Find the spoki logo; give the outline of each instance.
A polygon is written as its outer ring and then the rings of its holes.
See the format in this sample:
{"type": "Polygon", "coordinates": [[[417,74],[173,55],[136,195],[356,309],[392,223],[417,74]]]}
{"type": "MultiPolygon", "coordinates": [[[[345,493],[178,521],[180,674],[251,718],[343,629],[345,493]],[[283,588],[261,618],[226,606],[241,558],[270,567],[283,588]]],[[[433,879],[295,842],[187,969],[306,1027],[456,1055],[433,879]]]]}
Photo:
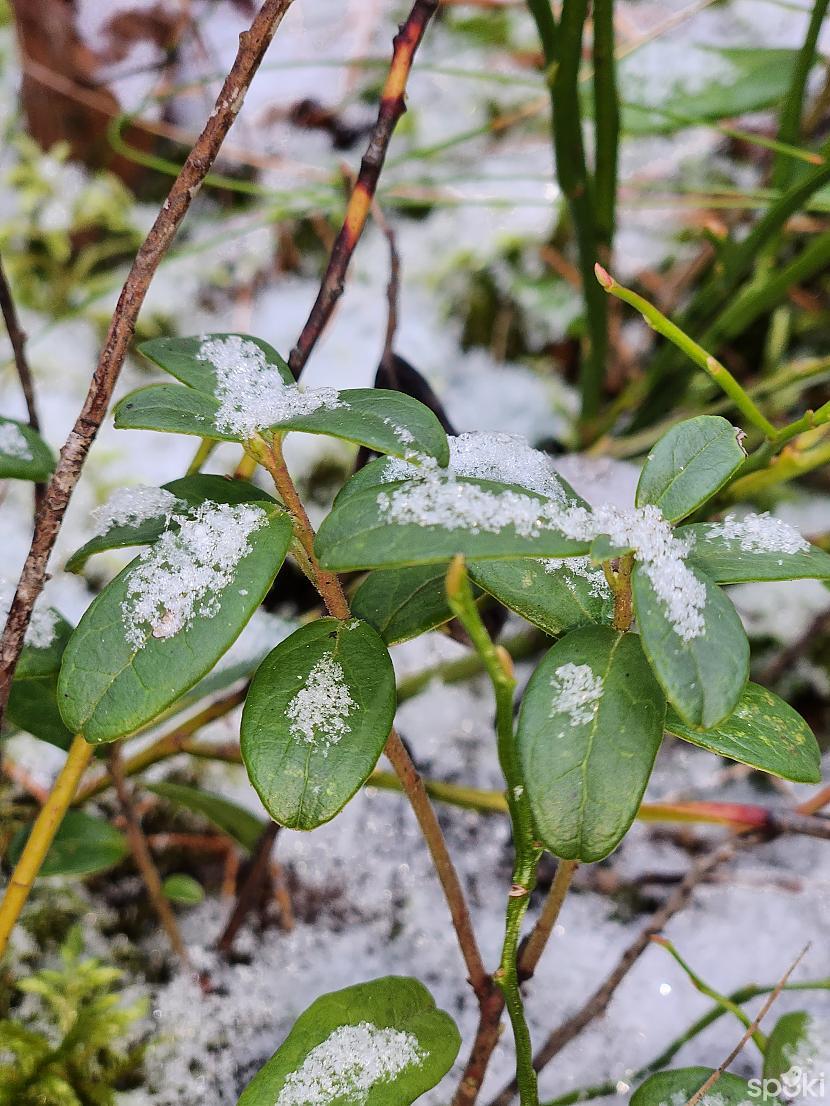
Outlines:
{"type": "Polygon", "coordinates": [[[778,1099],[787,1102],[810,1099],[821,1101],[825,1099],[825,1073],[807,1070],[794,1066],[777,1078],[752,1078],[748,1082],[750,1096],[764,1101],[778,1099]]]}

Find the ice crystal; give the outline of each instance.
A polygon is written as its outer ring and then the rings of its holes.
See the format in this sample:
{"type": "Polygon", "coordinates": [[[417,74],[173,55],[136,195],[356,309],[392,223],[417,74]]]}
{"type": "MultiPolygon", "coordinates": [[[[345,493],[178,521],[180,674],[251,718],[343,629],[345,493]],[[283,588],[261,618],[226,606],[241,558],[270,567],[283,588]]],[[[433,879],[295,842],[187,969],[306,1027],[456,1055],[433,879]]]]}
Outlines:
{"type": "Polygon", "coordinates": [[[738,542],[742,551],[757,553],[762,552],[792,554],[808,551],[810,546],[800,533],[787,523],[766,513],[761,514],[749,514],[740,518],[733,515],[727,516],[723,522],[713,525],[709,531],[709,536],[722,538],[727,541],[738,542]]]}
{"type": "Polygon", "coordinates": [[[603,678],[595,675],[588,664],[577,665],[569,662],[558,667],[551,679],[551,685],[554,695],[552,704],[551,717],[561,714],[568,714],[571,725],[577,726],[592,722],[596,715],[603,692],[603,678]]]}
{"type": "Polygon", "coordinates": [[[161,488],[138,485],[115,490],[105,504],[93,510],[92,515],[95,536],[101,536],[115,526],[136,527],[149,519],[170,516],[175,509],[182,506],[181,501],[171,493],[161,488]]]}
{"type": "Polygon", "coordinates": [[[330,653],[326,653],[313,665],[304,685],[291,700],[286,710],[286,715],[290,721],[290,733],[294,738],[315,746],[322,742],[323,756],[327,754],[328,747],[339,742],[351,730],[346,720],[356,705],[350,694],[342,667],[330,653]]]}
{"type": "Polygon", "coordinates": [[[257,344],[235,334],[220,338],[206,338],[202,340],[197,357],[211,365],[216,373],[216,397],[221,404],[215,422],[219,430],[247,439],[259,431],[287,419],[309,414],[322,408],[331,409],[347,406],[340,400],[336,390],[328,387],[303,391],[298,385],[286,383],[275,366],[269,364],[263,351],[257,344]]]}
{"type": "Polygon", "coordinates": [[[121,610],[127,640],[135,649],[141,649],[150,635],[163,639],[169,638],[191,625],[196,617],[211,618],[217,614],[220,606],[220,592],[232,582],[237,565],[251,550],[249,536],[266,523],[267,517],[263,508],[250,504],[228,505],[205,501],[192,516],[172,515],[171,522],[176,528],[167,530],[153,547],[143,554],[131,575],[121,610]]]}
{"type": "Polygon", "coordinates": [[[13,422],[1,422],[0,427],[0,454],[17,459],[27,461],[34,460],[29,444],[19,426],[13,422]]]}
{"type": "Polygon", "coordinates": [[[576,590],[575,578],[582,578],[589,582],[589,590],[591,595],[597,598],[606,599],[611,599],[611,590],[602,568],[595,566],[589,556],[565,558],[550,558],[542,559],[541,563],[546,573],[550,574],[563,573],[563,583],[572,591],[576,590]]]}
{"type": "Polygon", "coordinates": [[[334,1100],[344,1100],[352,1106],[364,1106],[373,1087],[380,1083],[388,1083],[407,1068],[421,1065],[425,1056],[413,1035],[399,1030],[378,1027],[368,1022],[362,1022],[355,1025],[342,1026],[333,1031],[328,1038],[309,1052],[300,1068],[288,1076],[274,1106],[326,1106],[334,1100]]]}

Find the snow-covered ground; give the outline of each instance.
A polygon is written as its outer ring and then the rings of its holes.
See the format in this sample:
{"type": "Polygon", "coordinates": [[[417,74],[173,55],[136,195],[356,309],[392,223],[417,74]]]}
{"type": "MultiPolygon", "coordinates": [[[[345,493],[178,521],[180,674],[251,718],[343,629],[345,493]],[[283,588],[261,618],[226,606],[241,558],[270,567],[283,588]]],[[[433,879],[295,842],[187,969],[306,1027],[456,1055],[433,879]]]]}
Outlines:
{"type": "MultiPolygon", "coordinates": [[[[216,897],[181,915],[196,966],[208,968],[219,990],[208,997],[186,976],[151,991],[158,1044],[147,1054],[151,1088],[123,1096],[127,1106],[232,1106],[242,1084],[278,1045],[296,1016],[320,993],[387,973],[416,975],[458,1021],[467,1055],[477,1015],[443,901],[413,817],[401,796],[369,789],[358,795],[335,821],[309,835],[282,832],[277,855],[309,897],[323,904],[313,922],[300,917],[294,932],[243,933],[239,946],[250,962],[225,966],[209,951],[229,908],[216,897]]],[[[559,192],[552,182],[543,97],[536,125],[509,130],[498,143],[479,135],[440,157],[412,156],[486,124],[493,101],[505,112],[539,100],[542,84],[518,62],[438,24],[428,34],[410,83],[410,112],[392,150],[384,188],[440,190],[444,201],[422,219],[394,218],[404,273],[397,349],[430,378],[459,429],[491,429],[568,442],[576,400],[568,386],[531,364],[507,364],[486,350],[460,348],[460,326],[448,307],[471,273],[499,263],[505,243],[538,244],[550,233],[559,192]]],[[[392,30],[405,5],[387,0],[296,0],[245,103],[230,144],[268,158],[259,182],[275,194],[244,213],[228,215],[206,192],[197,200],[186,232],[153,283],[143,313],[144,327],[174,327],[179,333],[248,330],[287,354],[317,293],[312,276],[272,273],[273,224],[280,212],[305,212],[309,188],[319,187],[324,207],[337,203],[327,177],[343,158],[354,166],[358,153],[331,151],[327,137],[288,126],[284,109],[303,97],[314,97],[361,124],[373,113],[358,96],[366,75],[359,58],[386,58],[392,30]]],[[[814,942],[795,977],[816,979],[830,974],[826,927],[830,899],[830,855],[824,843],[797,837],[757,848],[696,894],[692,905],[671,924],[670,935],[687,960],[718,989],[776,981],[808,940],[814,942]]],[[[620,988],[608,1012],[542,1074],[541,1089],[549,1098],[608,1078],[619,1081],[622,1102],[632,1075],[708,1006],[663,950],[649,949],[620,988]]],[[[644,103],[657,104],[678,85],[696,90],[727,72],[706,45],[798,45],[808,16],[789,3],[732,0],[722,5],[694,5],[695,14],[631,54],[628,79],[644,103]]],[[[533,1037],[539,1043],[599,982],[646,920],[578,882],[526,998],[533,1037]]],[[[63,562],[93,531],[92,509],[123,483],[158,484],[182,474],[195,443],[173,436],[114,431],[107,423],[96,443],[59,540],[46,600],[76,619],[91,599],[86,580],[60,572],[63,562]]],[[[481,680],[458,686],[432,685],[400,708],[398,722],[424,774],[477,787],[500,788],[489,691],[481,680]]],[[[63,441],[81,402],[118,286],[117,274],[110,290],[68,318],[23,311],[46,438],[56,447],[63,441]]],[[[354,259],[345,296],[305,375],[309,386],[363,387],[372,381],[385,328],[386,242],[371,225],[354,259]]],[[[442,808],[440,817],[462,876],[488,964],[497,960],[510,870],[508,831],[503,819],[442,808]]],[[[732,592],[751,635],[788,644],[830,603],[830,592],[818,583],[736,587],[732,592]]],[[[647,796],[757,800],[758,791],[707,753],[667,739],[647,796]]],[[[623,176],[628,183],[697,180],[714,157],[720,136],[700,127],[673,138],[637,139],[623,147],[623,176]]],[[[623,206],[616,267],[623,277],[682,250],[683,210],[656,202],[623,206]]],[[[200,45],[184,58],[184,74],[220,73],[230,62],[243,18],[236,4],[204,4],[200,45]]],[[[686,852],[638,823],[609,864],[623,881],[648,873],[683,873],[691,862],[686,852]]],[[[562,473],[591,500],[631,505],[636,467],[565,457],[562,473]]],[[[0,576],[15,580],[28,546],[31,488],[11,482],[0,501],[0,576]]],[[[562,336],[579,307],[565,287],[559,299],[527,298],[527,326],[539,339],[562,336]]],[[[677,1064],[720,1063],[741,1035],[739,1024],[723,1019],[679,1053],[677,1064]]],[[[460,646],[435,635],[392,651],[402,675],[460,654],[460,646]]],[[[154,59],[146,44],[112,70],[134,75],[114,82],[126,108],[141,105],[153,83],[137,71],[154,59]]],[[[348,461],[346,446],[296,434],[287,455],[300,477],[326,456],[348,461]]],[[[632,40],[681,13],[680,3],[623,4],[622,15],[632,40]]],[[[204,784],[262,812],[242,770],[213,765],[203,769],[204,784]]],[[[0,30],[3,127],[14,127],[16,72],[9,29],[0,30]]],[[[0,156],[0,222],[26,224],[18,193],[6,179],[17,155],[10,145],[0,156]]],[[[830,502],[791,500],[780,514],[809,533],[826,528],[830,502]]],[[[61,760],[55,751],[16,738],[9,752],[46,779],[61,760]]],[[[84,174],[55,164],[54,223],[65,218],[84,174]]],[[[494,1057],[483,1102],[512,1074],[513,1052],[508,1029],[494,1057]]],[[[176,99],[176,123],[195,129],[210,109],[208,93],[176,99]]],[[[106,45],[104,5],[82,0],[79,17],[91,44],[106,45]]],[[[19,418],[24,410],[6,355],[0,371],[0,413],[19,418]]],[[[285,635],[285,623],[262,616],[246,634],[252,654],[285,635]]],[[[830,1003],[820,991],[803,1002],[793,993],[778,1000],[776,1013],[805,1006],[830,1018],[830,1003]]],[[[127,364],[116,396],[156,378],[137,358],[127,364]]],[[[87,571],[94,587],[124,560],[108,553],[87,571]]],[[[209,738],[235,738],[239,717],[233,714],[205,731],[209,738]]],[[[458,1071],[422,1101],[429,1106],[448,1104],[458,1071]]],[[[533,46],[532,25],[522,11],[509,10],[524,46],[533,46]]],[[[207,469],[227,472],[237,461],[232,447],[222,446],[207,469]]],[[[732,1070],[754,1074],[758,1064],[747,1048],[732,1070]]],[[[154,210],[137,205],[131,218],[146,228],[154,210]]],[[[825,672],[803,673],[824,693],[825,672]]]]}

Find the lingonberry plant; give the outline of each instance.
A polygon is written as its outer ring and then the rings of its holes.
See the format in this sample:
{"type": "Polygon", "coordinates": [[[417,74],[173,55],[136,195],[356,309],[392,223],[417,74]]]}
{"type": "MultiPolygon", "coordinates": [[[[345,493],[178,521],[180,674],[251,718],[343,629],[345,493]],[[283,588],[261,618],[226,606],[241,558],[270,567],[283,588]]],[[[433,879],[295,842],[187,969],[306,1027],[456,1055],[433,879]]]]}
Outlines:
{"type": "MultiPolygon", "coordinates": [[[[447,437],[434,411],[407,394],[380,389],[300,389],[279,353],[255,337],[213,334],[145,342],[141,352],[180,383],[151,385],[124,397],[115,410],[116,426],[241,443],[246,458],[235,480],[193,472],[162,487],[119,490],[96,515],[96,534],[67,564],[75,572],[95,553],[119,547],[147,547],[99,593],[74,630],[54,611],[34,620],[10,700],[10,718],[34,734],[70,748],[66,768],[35,829],[20,831],[17,871],[0,915],[5,940],[94,747],[135,736],[183,700],[222,686],[221,668],[203,683],[263,601],[289,554],[316,588],[323,607],[264,658],[246,690],[240,744],[248,775],[270,817],[281,826],[308,832],[335,817],[371,776],[384,749],[412,803],[439,872],[484,1022],[495,1029],[504,1006],[512,1024],[522,1106],[537,1106],[536,1075],[520,984],[533,973],[577,864],[600,861],[617,847],[637,815],[664,733],[792,781],[819,781],[819,748],[806,722],[774,693],[748,681],[750,646],[723,584],[830,577],[830,557],[776,517],[719,510],[726,485],[759,467],[759,451],[747,458],[743,431],[718,415],[702,415],[673,425],[648,454],[631,507],[589,506],[557,472],[549,456],[511,435],[473,432],[447,437]],[[420,779],[395,729],[396,685],[388,647],[454,619],[478,655],[495,693],[495,732],[515,850],[500,964],[492,976],[484,972],[460,888],[420,779]],[[379,455],[346,481],[316,536],[283,458],[283,438],[295,431],[339,437],[379,455]],[[488,631],[486,611],[496,601],[555,639],[529,679],[517,714],[513,661],[488,631]],[[538,922],[523,945],[522,925],[544,850],[559,858],[557,876],[538,922]],[[259,466],[273,479],[273,496],[251,479],[259,466]],[[342,573],[363,573],[347,599],[342,573]]],[[[302,1015],[284,1043],[243,1092],[239,1106],[401,1105],[415,1101],[449,1071],[461,1046],[457,1028],[417,980],[389,977],[321,997],[302,1015]]],[[[75,811],[55,843],[81,859],[120,848],[75,811]]],[[[39,447],[27,429],[5,422],[0,452],[19,463],[12,475],[39,478],[39,447]]],[[[637,1093],[643,1106],[693,1094],[708,1074],[693,1070],[656,1077],[637,1093]]],[[[737,384],[734,399],[752,429],[763,416],[737,384]]],[[[251,829],[213,805],[212,816],[241,840],[251,829]]],[[[473,1102],[482,1071],[456,1098],[473,1102]]],[[[788,436],[773,429],[764,458],[788,436]]],[[[762,1044],[771,1071],[777,1055],[771,1040],[762,1044]]],[[[804,1019],[779,1033],[806,1033],[804,1019]]]]}

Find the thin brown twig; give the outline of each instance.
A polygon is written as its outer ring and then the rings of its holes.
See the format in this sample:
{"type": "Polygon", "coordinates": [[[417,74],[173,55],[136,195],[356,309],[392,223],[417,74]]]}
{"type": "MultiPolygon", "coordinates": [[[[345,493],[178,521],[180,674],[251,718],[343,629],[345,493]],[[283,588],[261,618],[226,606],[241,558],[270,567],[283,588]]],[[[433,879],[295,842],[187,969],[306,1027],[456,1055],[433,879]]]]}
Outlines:
{"type": "Polygon", "coordinates": [[[189,957],[171,906],[164,893],[160,876],[154,862],[126,781],[120,746],[115,742],[109,751],[108,764],[117,797],[126,825],[127,836],[133,858],[141,876],[154,910],[168,937],[172,949],[184,966],[189,966],[189,957]]]}
{"type": "MultiPolygon", "coordinates": [[[[696,887],[720,866],[730,860],[740,846],[754,842],[757,838],[744,837],[740,841],[730,840],[701,858],[690,870],[681,883],[624,952],[618,962],[606,978],[579,1009],[550,1035],[534,1057],[534,1066],[539,1072],[594,1020],[604,1014],[618,987],[651,943],[652,936],[662,930],[688,903],[696,887]]],[[[490,1106],[508,1106],[513,1101],[517,1088],[512,1080],[492,1101],[490,1106]]]]}
{"type": "Polygon", "coordinates": [[[771,1007],[780,995],[792,973],[805,955],[809,948],[809,943],[802,950],[781,978],[773,990],[767,997],[755,1018],[748,1027],[739,1041],[726,1058],[712,1073],[698,1090],[690,1098],[684,1106],[696,1106],[707,1093],[737,1056],[759,1027],[761,1022],[771,1007]]]}
{"type": "MultiPolygon", "coordinates": [[[[25,349],[26,335],[21,326],[12,294],[1,259],[0,260],[0,307],[12,349],[14,361],[26,405],[28,417],[28,424],[34,432],[40,433],[40,424],[36,403],[33,379],[25,349]]],[[[35,514],[39,512],[43,504],[46,485],[38,481],[34,486],[35,514]]]]}
{"type": "Polygon", "coordinates": [[[393,41],[393,56],[381,96],[378,116],[359,170],[356,183],[349,198],[343,223],[334,244],[318,295],[289,359],[289,365],[295,377],[299,378],[344,289],[345,276],[354,251],[365,227],[390,142],[398,121],[406,110],[405,95],[407,82],[415,55],[428,25],[438,8],[440,0],[415,0],[412,9],[393,41]]]}
{"type": "Polygon", "coordinates": [[[137,318],[151,282],[216,157],[242,105],[247,90],[278,27],[293,0],[265,0],[247,32],[240,36],[238,53],[216,101],[215,108],[185,162],[134,261],[121,292],[98,363],[80,413],[62,449],[59,462],[47,488],[45,506],[36,519],[34,535],[0,643],[0,720],[5,708],[13,676],[34,605],[44,585],[49,560],[69,502],[84,463],[104,417],[133,336],[137,318]]]}
{"type": "Polygon", "coordinates": [[[271,853],[281,827],[276,823],[269,821],[261,834],[254,850],[246,876],[238,892],[236,901],[223,931],[217,942],[217,950],[226,957],[231,951],[235,939],[245,919],[254,907],[270,870],[271,853]]]}

